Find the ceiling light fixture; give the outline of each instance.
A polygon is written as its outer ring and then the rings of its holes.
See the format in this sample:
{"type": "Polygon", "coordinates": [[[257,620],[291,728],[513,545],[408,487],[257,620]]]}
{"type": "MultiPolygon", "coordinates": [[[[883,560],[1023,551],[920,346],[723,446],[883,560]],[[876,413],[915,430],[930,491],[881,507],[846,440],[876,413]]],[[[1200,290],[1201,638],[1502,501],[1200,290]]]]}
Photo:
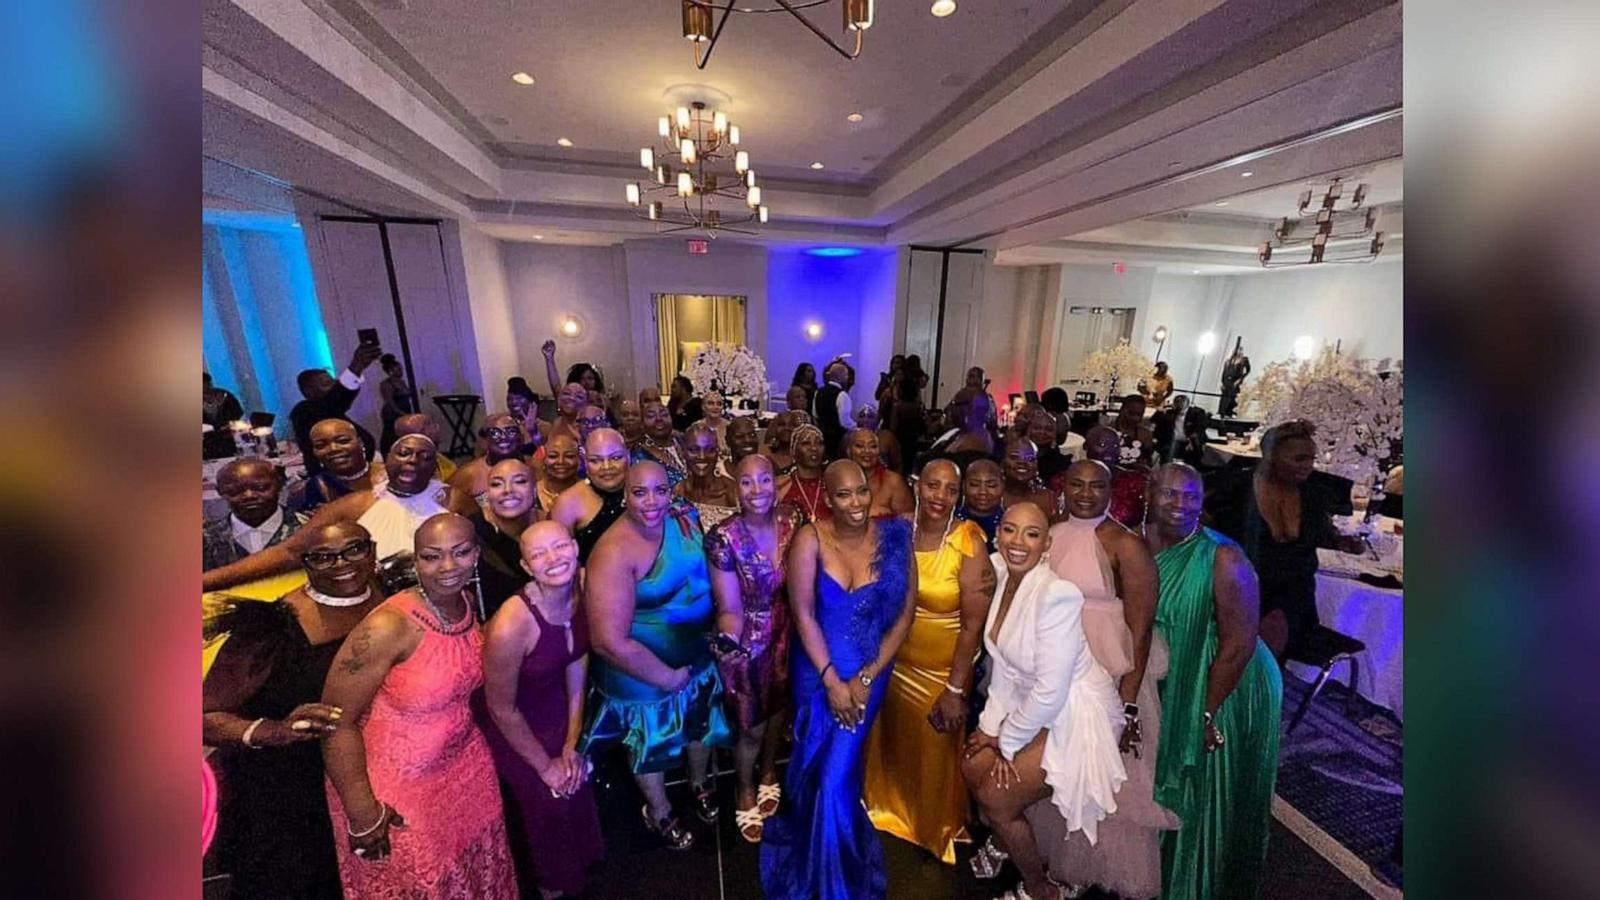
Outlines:
{"type": "Polygon", "coordinates": [[[535,234],[533,238],[537,241],[541,241],[544,239],[544,235],[540,234],[535,234]]]}
{"type": "Polygon", "coordinates": [[[813,162],[810,166],[811,169],[816,170],[821,170],[824,168],[824,164],[818,160],[817,162],[813,162]]]}
{"type": "Polygon", "coordinates": [[[569,148],[573,146],[573,143],[570,139],[563,137],[557,139],[558,145],[564,148],[569,148]]]}
{"type": "Polygon", "coordinates": [[[1325,263],[1371,263],[1382,253],[1386,233],[1375,230],[1380,216],[1375,208],[1364,206],[1369,187],[1362,183],[1346,198],[1342,180],[1335,178],[1325,189],[1306,189],[1299,197],[1296,218],[1282,217],[1273,227],[1268,239],[1258,247],[1258,260],[1266,268],[1325,263]]]}
{"type": "Polygon", "coordinates": [[[946,17],[954,13],[957,7],[955,0],[935,0],[930,9],[931,14],[936,17],[946,17]]]}
{"type": "Polygon", "coordinates": [[[659,223],[661,234],[698,230],[713,238],[723,231],[752,235],[757,231],[737,226],[767,223],[770,215],[751,164],[751,154],[746,149],[733,149],[738,142],[738,126],[730,122],[725,111],[709,109],[705,101],[693,101],[656,120],[660,148],[640,148],[640,165],[650,174],[645,182],[632,181],[625,185],[625,200],[640,218],[659,223]]]}
{"type": "Polygon", "coordinates": [[[1253,176],[1253,171],[1245,171],[1240,173],[1241,177],[1248,178],[1253,176]]]}
{"type": "Polygon", "coordinates": [[[864,120],[863,113],[855,112],[850,114],[846,117],[847,121],[853,123],[858,123],[864,120]]]}
{"type": "MultiPolygon", "coordinates": [[[[802,10],[829,4],[835,0],[772,0],[772,5],[736,5],[735,0],[726,0],[726,4],[712,0],[682,0],[682,36],[694,45],[696,67],[701,70],[706,67],[731,13],[788,13],[840,55],[853,60],[862,53],[864,32],[874,25],[874,0],[838,0],[841,11],[842,30],[854,36],[854,50],[847,50],[802,14],[802,10]]],[[[954,2],[950,0],[940,0],[949,4],[953,12],[954,2]]]]}
{"type": "Polygon", "coordinates": [[[515,83],[526,86],[530,86],[535,84],[535,78],[527,72],[521,71],[512,74],[511,78],[515,83]]]}

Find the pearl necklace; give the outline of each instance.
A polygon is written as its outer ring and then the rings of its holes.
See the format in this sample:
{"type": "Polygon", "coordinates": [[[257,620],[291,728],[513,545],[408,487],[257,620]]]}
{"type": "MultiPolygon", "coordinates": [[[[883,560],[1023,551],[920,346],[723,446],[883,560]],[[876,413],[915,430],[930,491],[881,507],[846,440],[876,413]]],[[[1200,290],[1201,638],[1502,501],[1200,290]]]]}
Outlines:
{"type": "Polygon", "coordinates": [[[309,598],[320,606],[335,608],[343,608],[357,606],[367,601],[372,596],[372,589],[370,585],[360,595],[349,597],[341,597],[325,594],[315,589],[308,583],[304,589],[309,598]]]}

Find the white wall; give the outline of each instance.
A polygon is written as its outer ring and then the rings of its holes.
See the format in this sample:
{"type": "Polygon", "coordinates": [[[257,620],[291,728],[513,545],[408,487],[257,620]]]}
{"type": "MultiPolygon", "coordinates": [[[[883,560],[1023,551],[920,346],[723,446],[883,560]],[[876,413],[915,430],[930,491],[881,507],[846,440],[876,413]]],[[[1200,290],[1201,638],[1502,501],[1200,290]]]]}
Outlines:
{"type": "MultiPolygon", "coordinates": [[[[1219,329],[1219,354],[1231,352],[1235,336],[1243,336],[1244,346],[1256,372],[1267,363],[1290,357],[1296,338],[1308,334],[1320,345],[1342,342],[1341,352],[1347,356],[1375,359],[1403,357],[1403,265],[1397,261],[1360,265],[1326,265],[1285,269],[1256,275],[1227,276],[1229,312],[1225,333],[1219,329]]],[[[1209,366],[1207,378],[1218,377],[1209,366]]]]}
{"type": "Polygon", "coordinates": [[[1151,295],[1135,325],[1133,345],[1154,361],[1159,351],[1160,359],[1169,363],[1169,373],[1178,388],[1192,388],[1198,384],[1204,390],[1215,390],[1220,371],[1220,358],[1225,353],[1222,343],[1225,327],[1226,308],[1222,298],[1226,290],[1226,278],[1156,273],[1151,282],[1151,295]],[[1199,369],[1198,340],[1205,331],[1217,333],[1217,347],[1204,361],[1204,369],[1199,369]],[[1162,326],[1168,327],[1168,338],[1164,346],[1154,340],[1155,331],[1162,326]]]}
{"type": "Polygon", "coordinates": [[[447,253],[447,262],[452,263],[452,280],[468,295],[484,399],[482,413],[505,409],[505,385],[508,378],[519,372],[518,342],[500,243],[469,224],[461,225],[452,222],[447,225],[447,246],[449,233],[459,232],[459,260],[447,253]]]}
{"type": "Polygon", "coordinates": [[[787,384],[789,372],[779,374],[768,351],[767,249],[761,246],[742,244],[724,239],[713,241],[708,255],[688,255],[683,240],[655,240],[629,241],[613,252],[620,252],[625,265],[624,290],[627,326],[606,338],[620,349],[625,335],[631,338],[632,371],[628,379],[634,388],[656,383],[659,363],[653,297],[657,294],[712,294],[746,296],[747,345],[767,362],[769,380],[787,384]]]}
{"type": "MultiPolygon", "coordinates": [[[[518,371],[540,395],[549,392],[541,346],[548,338],[557,340],[558,375],[563,378],[569,365],[584,360],[600,368],[609,387],[628,392],[636,389],[636,366],[630,337],[630,314],[621,246],[569,246],[516,242],[500,242],[516,345],[518,371]],[[559,336],[558,325],[568,315],[577,315],[583,326],[578,338],[559,336]]],[[[504,395],[504,379],[498,382],[497,392],[504,395]]]]}
{"type": "Polygon", "coordinates": [[[992,382],[991,391],[999,402],[1004,403],[1009,394],[1041,389],[1049,385],[1049,364],[1040,365],[1040,356],[1048,350],[1041,326],[1047,309],[1055,306],[1059,291],[1058,266],[996,266],[990,265],[984,276],[983,297],[975,322],[976,340],[971,364],[983,367],[992,382]]]}
{"type": "Polygon", "coordinates": [[[876,403],[872,395],[878,384],[878,374],[887,371],[891,356],[903,350],[904,318],[906,313],[902,288],[909,271],[909,249],[903,247],[891,254],[885,254],[870,274],[870,281],[860,296],[859,360],[855,363],[857,370],[857,385],[851,396],[856,403],[876,403]]]}

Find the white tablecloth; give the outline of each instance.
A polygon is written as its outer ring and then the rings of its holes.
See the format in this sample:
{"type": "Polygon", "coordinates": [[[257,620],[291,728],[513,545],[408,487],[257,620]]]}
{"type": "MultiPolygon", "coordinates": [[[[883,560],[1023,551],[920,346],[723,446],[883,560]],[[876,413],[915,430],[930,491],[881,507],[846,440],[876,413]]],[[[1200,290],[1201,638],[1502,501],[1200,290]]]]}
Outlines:
{"type": "MultiPolygon", "coordinates": [[[[1359,668],[1357,691],[1365,698],[1392,711],[1396,716],[1403,719],[1403,591],[1376,587],[1354,579],[1319,573],[1316,577],[1316,600],[1319,617],[1323,625],[1365,642],[1367,649],[1356,657],[1359,668]]],[[[1290,672],[1309,681],[1317,675],[1315,669],[1296,663],[1289,663],[1290,672]]],[[[1348,666],[1341,664],[1334,668],[1332,677],[1348,684],[1348,666]]]]}

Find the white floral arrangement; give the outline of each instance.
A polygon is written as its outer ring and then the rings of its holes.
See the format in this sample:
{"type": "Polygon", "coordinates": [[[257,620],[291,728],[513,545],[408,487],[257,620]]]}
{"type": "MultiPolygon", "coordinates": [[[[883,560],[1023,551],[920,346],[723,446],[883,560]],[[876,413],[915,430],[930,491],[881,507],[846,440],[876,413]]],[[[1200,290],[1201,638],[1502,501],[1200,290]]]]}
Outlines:
{"type": "Polygon", "coordinates": [[[1330,347],[1310,361],[1280,360],[1267,365],[1253,383],[1241,391],[1241,408],[1259,417],[1266,428],[1291,420],[1307,420],[1315,426],[1319,468],[1363,484],[1374,484],[1392,466],[1392,445],[1403,437],[1403,361],[1358,359],[1342,356],[1330,347]]]}
{"type": "Polygon", "coordinates": [[[745,345],[728,343],[706,343],[688,360],[680,373],[689,379],[697,396],[715,391],[729,397],[760,398],[765,395],[768,384],[765,365],[762,359],[745,345]]]}
{"type": "MultiPolygon", "coordinates": [[[[1154,364],[1148,357],[1133,348],[1126,337],[1112,347],[1089,354],[1080,365],[1080,379],[1084,384],[1097,383],[1105,386],[1105,394],[1108,399],[1118,394],[1118,385],[1135,386],[1154,371],[1154,364]]],[[[1131,387],[1120,392],[1124,394],[1131,392],[1131,387]]]]}

